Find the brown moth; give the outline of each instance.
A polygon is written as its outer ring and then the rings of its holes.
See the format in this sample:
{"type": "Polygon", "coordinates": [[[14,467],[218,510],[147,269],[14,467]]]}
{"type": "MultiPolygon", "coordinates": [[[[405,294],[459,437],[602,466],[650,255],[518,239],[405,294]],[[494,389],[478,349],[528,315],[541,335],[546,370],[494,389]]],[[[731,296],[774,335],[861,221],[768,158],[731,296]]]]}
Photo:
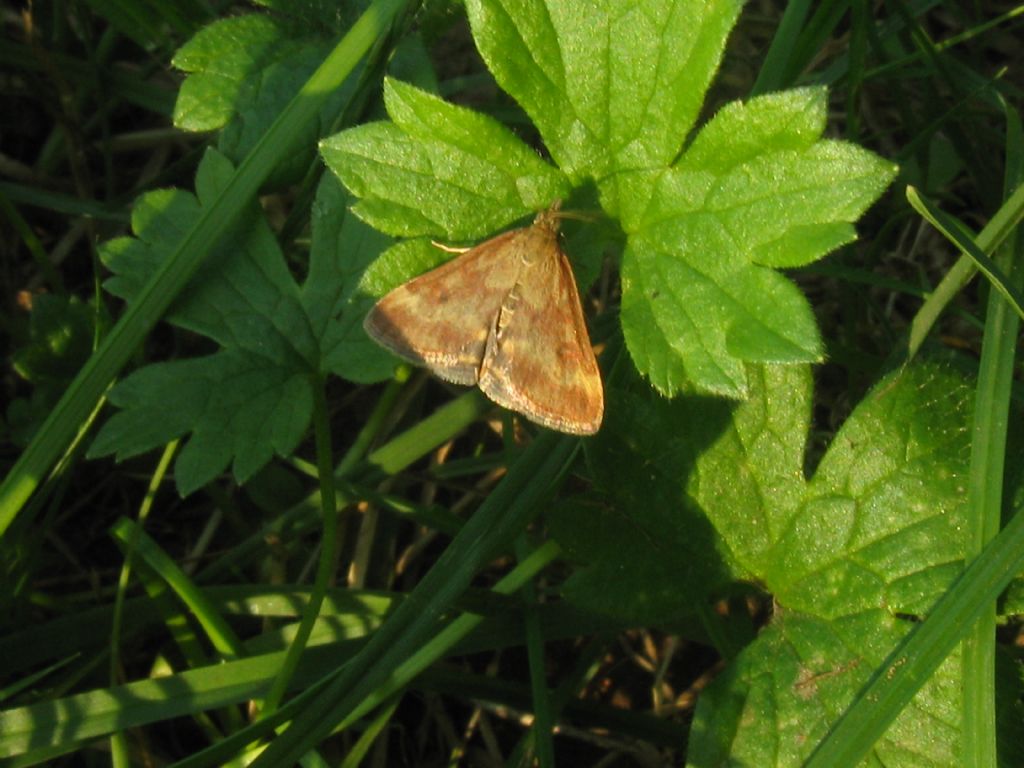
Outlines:
{"type": "Polygon", "coordinates": [[[372,339],[402,358],[426,367],[441,379],[463,385],[477,385],[493,401],[545,427],[573,434],[588,435],[597,432],[603,416],[603,386],[585,324],[572,269],[558,242],[557,206],[538,214],[531,226],[503,233],[480,244],[448,262],[392,290],[377,303],[365,318],[364,327],[372,339]]]}

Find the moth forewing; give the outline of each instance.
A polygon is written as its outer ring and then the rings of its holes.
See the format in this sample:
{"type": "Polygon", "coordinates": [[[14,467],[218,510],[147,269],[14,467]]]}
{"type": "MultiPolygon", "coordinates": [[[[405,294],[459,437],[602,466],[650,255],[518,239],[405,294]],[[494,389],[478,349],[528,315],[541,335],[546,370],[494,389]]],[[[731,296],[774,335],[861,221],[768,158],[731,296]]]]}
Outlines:
{"type": "Polygon", "coordinates": [[[509,232],[487,241],[430,271],[403,284],[389,292],[373,307],[364,320],[364,328],[370,337],[403,359],[426,367],[438,377],[453,383],[468,385],[476,384],[491,323],[499,310],[503,294],[510,290],[515,278],[501,252],[502,244],[516,233],[509,232]],[[480,290],[485,283],[492,285],[490,290],[480,290]]]}
{"type": "Polygon", "coordinates": [[[573,434],[593,434],[598,430],[603,416],[603,389],[597,364],[589,339],[571,266],[553,235],[534,259],[523,256],[526,265],[510,297],[513,301],[503,306],[494,334],[489,338],[481,367],[479,386],[492,400],[544,426],[573,434]]]}

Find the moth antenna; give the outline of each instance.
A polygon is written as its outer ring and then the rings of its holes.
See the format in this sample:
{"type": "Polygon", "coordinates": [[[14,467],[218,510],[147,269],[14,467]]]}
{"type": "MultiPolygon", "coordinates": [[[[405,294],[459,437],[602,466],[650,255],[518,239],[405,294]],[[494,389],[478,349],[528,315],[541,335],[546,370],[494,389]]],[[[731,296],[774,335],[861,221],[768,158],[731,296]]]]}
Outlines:
{"type": "Polygon", "coordinates": [[[466,247],[449,246],[434,240],[431,240],[431,244],[435,247],[445,252],[459,254],[469,251],[472,248],[466,247]]]}
{"type": "Polygon", "coordinates": [[[560,219],[567,219],[592,223],[596,222],[600,217],[598,213],[593,212],[577,211],[564,211],[558,210],[552,212],[553,217],[560,219]]]}

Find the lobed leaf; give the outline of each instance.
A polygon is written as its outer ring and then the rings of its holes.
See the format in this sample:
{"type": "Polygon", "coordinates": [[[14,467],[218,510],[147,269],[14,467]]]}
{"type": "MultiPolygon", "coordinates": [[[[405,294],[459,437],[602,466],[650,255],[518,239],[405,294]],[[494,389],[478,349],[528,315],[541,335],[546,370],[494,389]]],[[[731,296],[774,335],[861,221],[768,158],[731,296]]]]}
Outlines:
{"type": "Polygon", "coordinates": [[[226,350],[207,357],[147,365],[124,379],[111,391],[110,401],[122,409],[105,423],[90,449],[90,457],[114,453],[121,460],[158,447],[184,434],[192,435],[175,462],[175,481],[182,497],[210,482],[231,464],[236,481],[244,483],[275,455],[289,456],[301,440],[312,413],[312,390],[309,375],[286,365],[275,365],[264,357],[244,350],[226,350]]]}
{"type": "MultiPolygon", "coordinates": [[[[299,298],[298,287],[287,269],[275,239],[264,219],[253,212],[238,223],[219,245],[216,253],[193,279],[192,285],[168,311],[169,322],[207,336],[223,346],[249,350],[277,363],[316,368],[317,345],[299,298]]],[[[108,291],[130,302],[158,264],[171,253],[199,216],[200,206],[216,198],[221,184],[230,177],[231,167],[219,154],[208,152],[196,180],[200,198],[180,190],[160,190],[143,196],[133,210],[133,229],[137,238],[120,238],[101,247],[101,258],[114,275],[104,284],[108,291]]]]}
{"type": "MultiPolygon", "coordinates": [[[[172,64],[188,74],[180,88],[174,112],[174,125],[189,131],[218,131],[217,148],[235,163],[241,162],[295,94],[320,64],[332,46],[333,29],[340,23],[336,9],[310,7],[291,7],[274,15],[250,14],[219,20],[202,29],[175,54],[172,64]],[[320,11],[315,25],[313,11],[320,11]]],[[[351,99],[356,78],[350,77],[343,87],[333,92],[320,110],[319,119],[305,126],[306,139],[295,142],[304,150],[288,154],[276,171],[278,181],[299,179],[314,158],[313,145],[333,121],[342,105],[351,99]]]]}
{"type": "MultiPolygon", "coordinates": [[[[700,699],[688,756],[691,765],[714,765],[734,761],[763,766],[799,765],[912,623],[899,616],[925,613],[962,570],[963,485],[968,459],[971,388],[955,372],[933,363],[904,368],[883,381],[859,404],[837,435],[810,481],[803,479],[804,444],[810,424],[811,382],[807,366],[747,366],[751,397],[739,404],[689,393],[669,401],[635,384],[610,390],[606,426],[586,448],[603,500],[568,504],[548,515],[551,530],[570,556],[584,565],[565,584],[566,597],[588,608],[628,620],[667,626],[696,610],[696,601],[718,599],[729,579],[741,578],[760,584],[773,595],[774,619],[700,699]]],[[[875,747],[875,759],[890,765],[947,765],[958,748],[959,664],[950,659],[875,747]]]]}
{"type": "Polygon", "coordinates": [[[361,218],[387,234],[403,236],[433,235],[458,240],[478,238],[551,204],[570,192],[565,179],[506,128],[489,117],[448,103],[416,88],[390,79],[385,82],[385,102],[393,123],[371,123],[353,128],[321,142],[323,159],[354,194],[361,198],[353,209],[361,218]]]}
{"type": "Polygon", "coordinates": [[[803,89],[731,105],[714,117],[673,167],[659,174],[636,174],[618,179],[613,193],[635,201],[623,209],[623,225],[629,235],[622,266],[622,323],[627,344],[638,368],[665,394],[674,394],[687,379],[702,389],[736,398],[747,394],[742,362],[812,363],[822,358],[821,341],[811,309],[796,287],[767,267],[804,265],[856,237],[851,224],[886,186],[896,169],[871,153],[844,142],[818,140],[824,122],[825,92],[821,89],[803,89]]]}
{"type": "Polygon", "coordinates": [[[749,396],[743,361],[735,352],[779,363],[812,362],[820,359],[820,343],[812,313],[803,296],[781,276],[763,268],[744,264],[722,252],[724,259],[695,262],[676,256],[676,249],[689,242],[707,248],[723,241],[722,233],[707,217],[697,217],[660,230],[656,238],[638,236],[629,239],[624,255],[621,277],[623,290],[621,318],[625,339],[637,368],[648,375],[654,387],[671,396],[687,381],[706,391],[733,397],[749,396]]]}
{"type": "MultiPolygon", "coordinates": [[[[145,366],[115,386],[109,398],[122,409],[103,426],[90,450],[90,456],[116,454],[120,460],[187,435],[192,435],[175,462],[175,480],[184,495],[209,482],[230,464],[237,481],[244,482],[276,455],[288,456],[308,428],[312,405],[312,378],[329,371],[365,382],[390,376],[394,360],[370,343],[360,327],[371,298],[357,290],[364,270],[386,243],[382,237],[346,213],[348,200],[337,181],[329,177],[322,180],[315,203],[309,279],[301,290],[288,270],[279,246],[264,219],[254,213],[233,229],[168,314],[169,321],[213,339],[222,350],[207,357],[145,366]]],[[[105,287],[130,302],[162,259],[172,252],[206,203],[215,198],[232,171],[229,162],[211,150],[206,155],[197,176],[198,198],[179,190],[162,190],[144,195],[133,210],[134,238],[122,238],[104,245],[100,254],[114,274],[105,287]]]]}
{"type": "Polygon", "coordinates": [[[224,127],[235,113],[235,106],[248,82],[281,44],[283,32],[278,24],[269,16],[251,14],[216,21],[205,27],[177,51],[172,61],[173,65],[189,74],[182,83],[174,114],[174,125],[186,130],[199,131],[217,130],[224,127]]]}
{"type": "Polygon", "coordinates": [[[732,0],[708,4],[689,1],[628,3],[612,0],[581,5],[551,0],[469,0],[467,8],[477,45],[497,80],[528,112],[567,181],[494,121],[397,82],[386,85],[386,103],[393,122],[361,126],[325,141],[322,150],[329,165],[358,197],[357,214],[385,232],[405,236],[481,237],[569,192],[592,179],[602,208],[617,219],[628,238],[621,265],[623,333],[635,365],[663,394],[673,395],[686,385],[731,398],[747,396],[746,362],[803,363],[822,360],[822,344],[812,311],[799,291],[773,269],[803,266],[856,238],[852,223],[890,182],[894,166],[851,144],[823,139],[827,93],[823,88],[801,88],[723,106],[681,154],[739,8],[732,0]]]}
{"type": "MultiPolygon", "coordinates": [[[[765,486],[768,516],[739,525],[733,498],[705,495],[704,506],[722,537],[773,594],[777,609],[769,629],[742,653],[737,667],[714,685],[698,707],[690,762],[695,765],[726,748],[730,759],[761,765],[799,765],[912,623],[896,616],[925,612],[962,570],[963,480],[968,461],[970,388],[955,373],[933,364],[905,368],[880,383],[853,412],[832,443],[811,481],[786,491],[784,484],[765,486]],[[720,731],[722,722],[732,723],[732,741],[726,746],[703,734],[710,717],[720,731]],[[752,547],[745,539],[751,528],[768,529],[767,540],[759,535],[752,547]],[[775,509],[775,500],[781,495],[789,501],[775,509]]],[[[874,760],[887,765],[950,765],[958,751],[959,663],[951,657],[874,748],[874,760]]]]}
{"type": "Polygon", "coordinates": [[[600,179],[619,171],[667,166],[680,149],[697,116],[742,3],[731,0],[714,0],[710,2],[605,0],[583,3],[530,0],[468,0],[466,7],[479,50],[498,83],[516,99],[537,126],[552,157],[575,184],[586,178],[600,179]]]}

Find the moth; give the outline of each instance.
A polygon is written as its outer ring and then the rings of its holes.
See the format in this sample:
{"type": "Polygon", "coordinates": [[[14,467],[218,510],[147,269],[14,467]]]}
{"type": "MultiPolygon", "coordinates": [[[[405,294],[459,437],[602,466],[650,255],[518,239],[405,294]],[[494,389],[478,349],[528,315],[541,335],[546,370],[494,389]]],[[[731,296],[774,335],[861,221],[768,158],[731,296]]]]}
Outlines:
{"type": "Polygon", "coordinates": [[[441,379],[461,385],[477,385],[491,400],[545,427],[572,434],[587,435],[597,432],[603,417],[603,386],[582,313],[580,300],[571,266],[559,243],[558,205],[537,215],[532,225],[497,235],[444,264],[401,285],[380,299],[365,318],[364,327],[370,337],[399,357],[425,367],[441,379]]]}

